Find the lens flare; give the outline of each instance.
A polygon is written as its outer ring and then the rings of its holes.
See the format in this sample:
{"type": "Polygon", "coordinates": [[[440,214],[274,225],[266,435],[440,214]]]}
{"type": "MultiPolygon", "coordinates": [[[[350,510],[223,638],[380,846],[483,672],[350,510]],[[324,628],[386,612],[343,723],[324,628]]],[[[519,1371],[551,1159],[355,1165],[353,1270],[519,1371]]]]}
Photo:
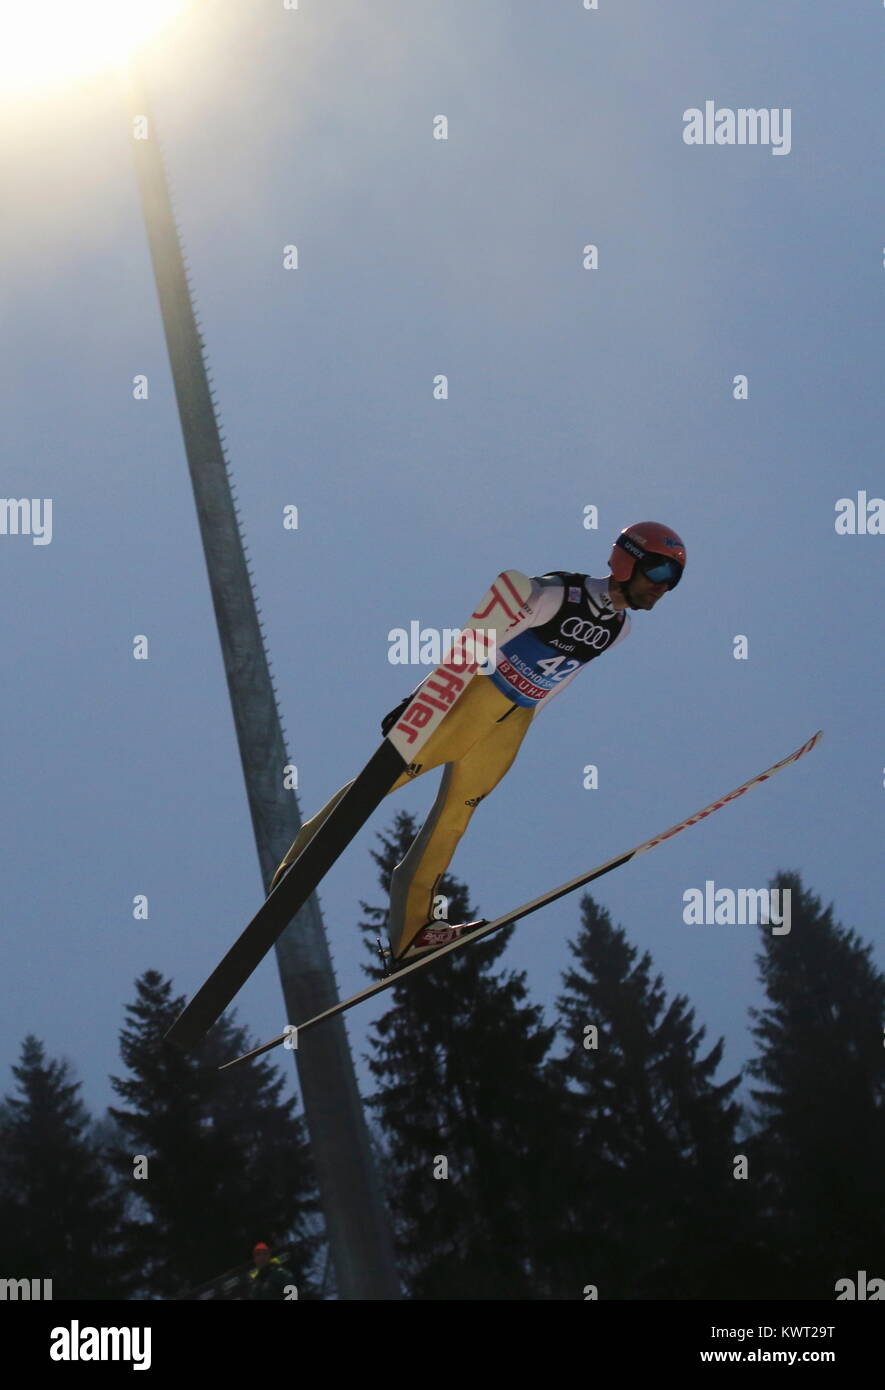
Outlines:
{"type": "Polygon", "coordinates": [[[0,0],[0,94],[8,95],[77,80],[124,61],[130,53],[182,11],[189,0],[0,0]]]}

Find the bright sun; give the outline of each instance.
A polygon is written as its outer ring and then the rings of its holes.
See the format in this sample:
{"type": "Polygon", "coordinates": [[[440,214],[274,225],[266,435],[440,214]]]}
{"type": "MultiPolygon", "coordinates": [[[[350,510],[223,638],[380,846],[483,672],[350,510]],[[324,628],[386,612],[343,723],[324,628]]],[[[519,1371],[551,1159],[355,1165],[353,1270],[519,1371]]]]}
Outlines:
{"type": "Polygon", "coordinates": [[[121,61],[133,48],[153,34],[184,8],[188,0],[0,0],[0,94],[20,92],[81,77],[121,61]]]}

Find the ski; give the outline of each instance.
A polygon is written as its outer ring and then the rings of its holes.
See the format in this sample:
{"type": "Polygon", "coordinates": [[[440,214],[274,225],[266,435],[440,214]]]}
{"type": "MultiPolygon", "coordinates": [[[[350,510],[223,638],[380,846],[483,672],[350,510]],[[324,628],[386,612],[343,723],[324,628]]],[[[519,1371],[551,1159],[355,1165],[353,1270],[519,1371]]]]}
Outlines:
{"type": "Polygon", "coordinates": [[[290,1047],[296,1047],[301,1034],[365,1001],[453,951],[481,939],[518,921],[611,871],[618,868],[708,816],[811,751],[822,739],[822,730],[818,732],[791,754],[727,794],[672,827],[624,853],[513,910],[410,963],[296,1027],[290,1026],[276,1038],[222,1065],[218,1070],[224,1070],[256,1058],[289,1040],[290,1047]]]}
{"type": "Polygon", "coordinates": [[[375,753],[312,839],[277,884],[231,948],[167,1032],[166,1040],[184,1049],[193,1047],[221,1015],[292,919],[393,786],[399,776],[415,764],[417,755],[486,662],[495,661],[495,642],[524,616],[524,605],[531,592],[531,580],[517,569],[501,572],[481,600],[442,661],[421,683],[375,753]]]}

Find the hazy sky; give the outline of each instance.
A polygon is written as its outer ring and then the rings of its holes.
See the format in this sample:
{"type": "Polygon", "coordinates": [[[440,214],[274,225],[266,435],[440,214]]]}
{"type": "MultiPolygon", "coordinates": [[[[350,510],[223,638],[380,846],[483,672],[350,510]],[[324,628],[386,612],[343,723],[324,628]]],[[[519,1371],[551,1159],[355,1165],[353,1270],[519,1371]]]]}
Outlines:
{"type": "MultiPolygon", "coordinates": [[[[202,4],[153,48],[146,67],[217,392],[304,816],[312,815],[376,748],[379,718],[426,673],[388,662],[388,631],[405,625],[458,626],[500,569],[605,571],[612,538],[626,523],[655,517],[679,530],[689,549],[685,579],[611,656],[594,663],[535,724],[510,774],[477,813],[452,867],[492,917],[661,831],[825,730],[820,748],[736,804],[600,882],[595,894],[725,1048],[724,1075],[751,1055],[747,1008],[762,1001],[754,965],[758,928],[684,925],[683,894],[690,887],[764,887],[778,869],[792,869],[884,958],[880,905],[885,887],[882,613],[885,536],[836,534],[837,500],[885,495],[881,366],[885,199],[881,175],[882,8],[748,0],[737,6],[570,0],[379,0],[364,2],[202,4]],[[791,112],[791,147],[684,143],[684,111],[714,105],[791,112]],[[299,531],[282,528],[284,505],[299,506],[299,531]],[[283,247],[298,245],[298,271],[283,269],[283,247]],[[432,398],[436,375],[448,376],[449,399],[432,398]],[[586,245],[598,246],[598,270],[581,266],[586,245]],[[599,789],[582,787],[589,763],[599,767],[599,789]]],[[[110,1102],[119,1028],[138,973],[156,967],[193,992],[257,907],[261,886],[131,158],[125,103],[110,74],[2,103],[2,496],[53,499],[51,544],[0,534],[3,623],[3,1089],[27,1031],[75,1063],[94,1110],[110,1102]],[[134,635],[150,637],[150,660],[133,660],[134,635]],[[148,894],[150,919],[133,921],[132,899],[148,894]],[[149,377],[149,400],[132,399],[136,374],[149,377]]],[[[387,803],[329,875],[320,894],[341,991],[362,986],[358,899],[382,900],[368,852],[400,806],[423,816],[435,793],[436,773],[387,803]]],[[[579,918],[573,897],[520,926],[505,961],[528,972],[532,998],[551,1005],[579,918]]],[[[272,956],[238,998],[239,1017],[262,1039],[286,1023],[272,956]]],[[[356,1058],[386,997],[347,1021],[356,1058]]]]}

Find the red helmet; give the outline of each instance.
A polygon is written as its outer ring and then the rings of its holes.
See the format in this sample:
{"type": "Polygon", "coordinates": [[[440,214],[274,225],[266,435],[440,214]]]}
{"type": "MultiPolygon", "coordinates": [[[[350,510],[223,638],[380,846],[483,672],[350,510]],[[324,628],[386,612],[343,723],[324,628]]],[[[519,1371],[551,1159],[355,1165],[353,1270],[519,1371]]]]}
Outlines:
{"type": "Polygon", "coordinates": [[[646,557],[658,555],[675,562],[679,569],[669,584],[670,589],[676,588],[686,563],[686,551],[682,539],[667,526],[656,522],[646,522],[632,525],[623,529],[613,545],[609,559],[609,567],[615,579],[622,582],[630,581],[637,563],[645,561],[646,557]]]}

